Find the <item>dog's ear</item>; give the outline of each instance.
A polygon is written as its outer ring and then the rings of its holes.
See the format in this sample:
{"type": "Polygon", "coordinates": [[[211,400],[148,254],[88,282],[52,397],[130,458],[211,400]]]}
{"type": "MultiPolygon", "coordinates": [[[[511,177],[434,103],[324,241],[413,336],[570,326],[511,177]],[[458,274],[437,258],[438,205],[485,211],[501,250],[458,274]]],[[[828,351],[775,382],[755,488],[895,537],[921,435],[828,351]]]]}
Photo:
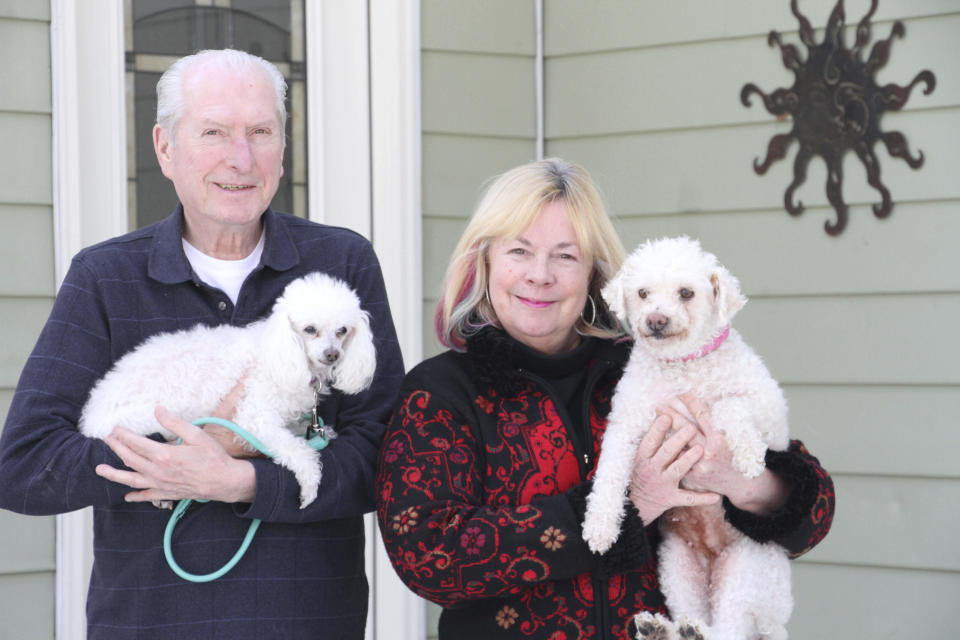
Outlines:
{"type": "Polygon", "coordinates": [[[738,280],[722,266],[718,266],[710,276],[719,322],[722,326],[728,324],[736,313],[747,303],[747,298],[740,292],[738,280]]]}
{"type": "Polygon", "coordinates": [[[335,375],[336,381],[333,386],[347,394],[356,394],[367,388],[372,381],[376,367],[376,354],[369,322],[369,313],[361,312],[359,321],[352,329],[352,333],[344,344],[343,353],[335,369],[335,375]]]}
{"type": "Polygon", "coordinates": [[[281,305],[275,305],[273,312],[265,321],[262,350],[264,366],[270,377],[282,390],[293,392],[299,390],[309,383],[312,376],[305,351],[305,347],[301,336],[295,331],[288,315],[281,305]]]}
{"type": "Polygon", "coordinates": [[[619,321],[632,331],[632,327],[627,316],[626,305],[626,294],[624,290],[625,268],[621,268],[615,276],[605,284],[601,291],[601,294],[608,308],[616,317],[619,321]]]}

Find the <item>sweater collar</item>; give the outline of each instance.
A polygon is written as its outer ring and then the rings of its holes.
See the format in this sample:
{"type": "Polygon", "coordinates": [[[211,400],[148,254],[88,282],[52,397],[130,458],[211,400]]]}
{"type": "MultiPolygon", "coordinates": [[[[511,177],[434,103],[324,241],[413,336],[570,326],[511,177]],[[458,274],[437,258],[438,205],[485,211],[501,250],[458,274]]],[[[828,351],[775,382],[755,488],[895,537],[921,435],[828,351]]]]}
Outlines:
{"type": "Polygon", "coordinates": [[[605,342],[593,337],[584,336],[579,346],[571,351],[555,355],[545,355],[517,341],[501,329],[489,325],[468,337],[466,343],[467,353],[476,366],[481,381],[505,394],[517,393],[526,383],[521,374],[525,369],[543,378],[560,378],[578,369],[587,368],[592,358],[603,355],[605,342]]]}
{"type": "MultiPolygon", "coordinates": [[[[178,203],[172,214],[158,224],[148,260],[148,273],[151,278],[166,284],[173,284],[192,281],[195,277],[182,248],[182,239],[184,219],[182,204],[178,203]]],[[[299,253],[288,229],[279,222],[279,215],[269,208],[262,214],[264,225],[264,249],[258,269],[267,266],[279,272],[289,270],[299,263],[299,253]]]]}

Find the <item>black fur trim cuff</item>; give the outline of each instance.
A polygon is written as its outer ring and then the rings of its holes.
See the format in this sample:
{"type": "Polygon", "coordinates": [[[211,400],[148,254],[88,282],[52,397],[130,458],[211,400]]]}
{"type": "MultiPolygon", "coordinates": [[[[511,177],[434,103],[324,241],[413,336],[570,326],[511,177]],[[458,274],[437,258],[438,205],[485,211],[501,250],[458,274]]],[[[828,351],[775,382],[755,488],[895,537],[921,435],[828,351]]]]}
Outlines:
{"type": "Polygon", "coordinates": [[[791,484],[790,493],[786,502],[779,510],[765,515],[759,515],[737,508],[725,496],[723,500],[726,519],[735,527],[752,539],[760,543],[777,542],[790,549],[789,540],[802,528],[810,513],[819,494],[819,479],[813,469],[796,450],[776,451],[767,450],[765,459],[766,467],[791,484]]]}
{"type": "MultiPolygon", "coordinates": [[[[604,554],[597,556],[597,565],[594,571],[598,577],[605,579],[642,566],[648,561],[650,554],[650,547],[645,526],[633,504],[626,500],[624,517],[621,527],[620,535],[611,547],[604,554]]],[[[567,495],[580,522],[584,520],[586,509],[586,499],[592,488],[592,481],[587,481],[567,491],[567,495]]]]}

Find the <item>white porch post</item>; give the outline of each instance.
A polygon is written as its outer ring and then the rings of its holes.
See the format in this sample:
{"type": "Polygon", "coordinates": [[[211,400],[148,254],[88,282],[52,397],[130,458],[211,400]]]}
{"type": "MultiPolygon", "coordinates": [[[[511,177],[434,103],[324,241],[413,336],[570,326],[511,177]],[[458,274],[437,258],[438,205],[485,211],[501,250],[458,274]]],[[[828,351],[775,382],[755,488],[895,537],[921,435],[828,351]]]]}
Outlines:
{"type": "MultiPolygon", "coordinates": [[[[53,100],[54,216],[56,273],[58,287],[74,254],[82,247],[127,231],[126,141],[125,110],[123,4],[118,0],[100,0],[81,4],[71,0],[51,0],[51,51],[53,100]]],[[[86,636],[85,603],[92,559],[92,517],[90,508],[57,517],[56,554],[56,638],[64,640],[83,640],[86,636]]]]}
{"type": "MultiPolygon", "coordinates": [[[[306,4],[307,39],[310,219],[351,228],[371,239],[383,269],[392,312],[406,366],[410,367],[422,358],[422,328],[420,164],[419,0],[370,0],[366,3],[325,0],[306,4]]],[[[367,573],[372,588],[367,630],[367,639],[421,640],[425,637],[424,603],[399,581],[388,561],[373,516],[367,516],[367,573]]]]}

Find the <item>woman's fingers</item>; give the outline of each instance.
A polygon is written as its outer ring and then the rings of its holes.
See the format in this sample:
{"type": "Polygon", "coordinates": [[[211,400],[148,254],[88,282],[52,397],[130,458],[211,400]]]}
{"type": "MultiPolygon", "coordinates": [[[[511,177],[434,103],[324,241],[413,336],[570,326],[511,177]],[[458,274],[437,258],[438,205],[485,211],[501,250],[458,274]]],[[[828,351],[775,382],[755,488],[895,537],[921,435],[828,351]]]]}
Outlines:
{"type": "Polygon", "coordinates": [[[657,416],[650,428],[640,441],[635,458],[635,462],[639,459],[650,459],[659,451],[664,442],[667,432],[671,429],[672,423],[670,416],[657,416]]]}
{"type": "Polygon", "coordinates": [[[681,503],[677,506],[693,507],[694,506],[703,506],[718,503],[722,497],[718,494],[710,492],[698,492],[686,490],[679,490],[678,495],[681,503]]]}
{"type": "Polygon", "coordinates": [[[653,458],[661,467],[665,469],[674,464],[678,457],[688,446],[697,433],[696,429],[690,425],[687,425],[669,435],[656,453],[653,458]]]}
{"type": "Polygon", "coordinates": [[[711,418],[711,414],[709,406],[700,399],[691,393],[686,393],[679,396],[680,400],[693,417],[699,429],[703,432],[705,436],[710,436],[714,430],[711,418]]]}

